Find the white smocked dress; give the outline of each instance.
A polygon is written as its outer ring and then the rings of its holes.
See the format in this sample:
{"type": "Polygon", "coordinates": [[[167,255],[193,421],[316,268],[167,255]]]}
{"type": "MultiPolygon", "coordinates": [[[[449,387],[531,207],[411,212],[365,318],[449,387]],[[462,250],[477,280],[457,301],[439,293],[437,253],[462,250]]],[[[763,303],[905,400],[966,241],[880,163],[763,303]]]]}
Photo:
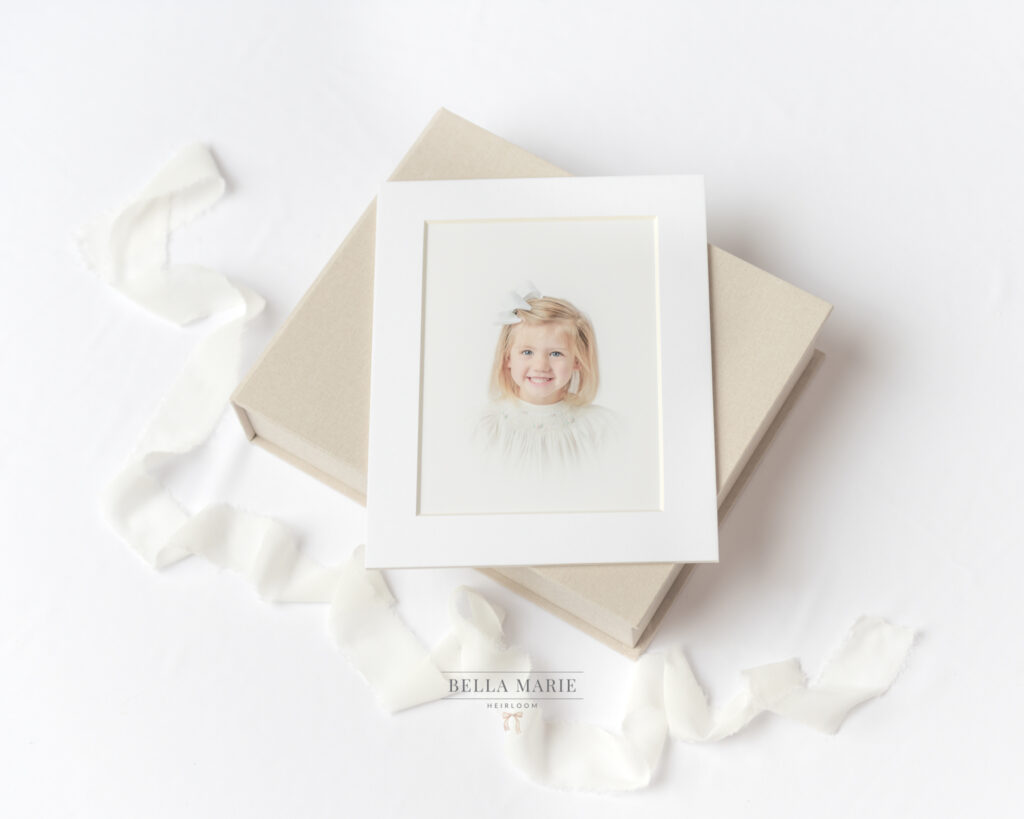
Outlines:
{"type": "Polygon", "coordinates": [[[510,468],[570,469],[594,463],[614,429],[614,413],[598,405],[574,406],[563,401],[548,405],[536,405],[517,399],[505,399],[491,403],[482,414],[477,432],[478,439],[488,458],[510,468]]]}

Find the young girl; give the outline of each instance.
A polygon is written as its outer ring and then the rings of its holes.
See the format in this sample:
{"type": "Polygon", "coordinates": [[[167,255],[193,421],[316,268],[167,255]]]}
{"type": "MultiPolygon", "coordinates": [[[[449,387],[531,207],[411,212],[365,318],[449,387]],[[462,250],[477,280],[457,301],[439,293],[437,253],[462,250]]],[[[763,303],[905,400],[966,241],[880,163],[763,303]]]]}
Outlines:
{"type": "Polygon", "coordinates": [[[482,415],[478,432],[489,455],[504,465],[548,472],[554,469],[594,465],[611,431],[613,413],[592,403],[599,385],[596,339],[591,321],[567,300],[541,296],[534,290],[518,301],[515,309],[503,315],[492,371],[491,386],[492,402],[482,415]]]}

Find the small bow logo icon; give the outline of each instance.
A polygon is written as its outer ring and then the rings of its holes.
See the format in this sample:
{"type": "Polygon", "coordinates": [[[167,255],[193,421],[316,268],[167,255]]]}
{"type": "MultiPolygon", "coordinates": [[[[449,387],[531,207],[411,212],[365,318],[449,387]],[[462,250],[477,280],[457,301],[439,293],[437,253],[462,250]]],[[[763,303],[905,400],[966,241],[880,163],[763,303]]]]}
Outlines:
{"type": "Polygon", "coordinates": [[[520,711],[515,713],[509,712],[503,712],[502,714],[504,722],[504,731],[510,731],[510,720],[514,720],[514,727],[517,734],[521,733],[520,724],[520,720],[524,714],[520,711]]]}

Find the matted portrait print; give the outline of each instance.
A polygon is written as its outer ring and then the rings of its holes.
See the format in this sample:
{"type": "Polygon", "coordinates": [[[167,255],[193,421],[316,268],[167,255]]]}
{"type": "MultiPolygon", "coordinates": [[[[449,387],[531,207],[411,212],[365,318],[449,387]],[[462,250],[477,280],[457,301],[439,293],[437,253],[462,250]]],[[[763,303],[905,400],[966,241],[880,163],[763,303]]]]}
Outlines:
{"type": "Polygon", "coordinates": [[[384,185],[378,203],[369,474],[367,562],[373,566],[537,565],[546,563],[687,562],[718,559],[706,246],[702,182],[698,176],[393,183],[384,185]]]}

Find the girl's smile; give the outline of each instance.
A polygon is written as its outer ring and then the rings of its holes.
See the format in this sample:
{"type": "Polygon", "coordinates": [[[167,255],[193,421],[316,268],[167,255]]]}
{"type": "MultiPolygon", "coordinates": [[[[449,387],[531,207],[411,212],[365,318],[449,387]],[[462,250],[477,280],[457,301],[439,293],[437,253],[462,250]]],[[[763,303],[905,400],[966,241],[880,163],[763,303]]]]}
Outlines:
{"type": "Polygon", "coordinates": [[[521,323],[513,330],[512,343],[507,362],[511,377],[518,388],[518,395],[522,400],[535,404],[553,404],[563,399],[573,373],[577,367],[571,346],[570,334],[560,322],[552,321],[538,324],[521,323]]]}

